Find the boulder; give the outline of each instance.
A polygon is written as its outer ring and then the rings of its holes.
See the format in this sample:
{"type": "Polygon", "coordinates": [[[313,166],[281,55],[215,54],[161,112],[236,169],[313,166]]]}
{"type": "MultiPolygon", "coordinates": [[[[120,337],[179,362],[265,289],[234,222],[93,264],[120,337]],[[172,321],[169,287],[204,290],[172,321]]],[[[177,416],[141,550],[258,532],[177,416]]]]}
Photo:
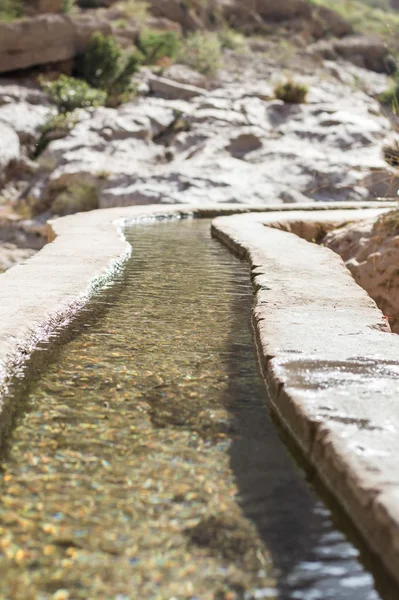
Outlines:
{"type": "MultiPolygon", "coordinates": [[[[309,3],[304,0],[279,0],[277,3],[276,0],[253,0],[254,8],[257,13],[265,20],[278,21],[287,20],[300,17],[310,18],[311,14],[311,8],[309,3]]],[[[240,0],[236,0],[237,4],[240,0]]]]}
{"type": "Polygon", "coordinates": [[[380,73],[391,73],[394,69],[393,60],[384,41],[378,38],[359,35],[350,35],[337,40],[322,40],[310,46],[309,50],[312,54],[317,55],[329,60],[336,60],[339,58],[349,61],[358,67],[368,69],[380,73]]]}
{"type": "Polygon", "coordinates": [[[25,4],[25,12],[27,16],[29,16],[46,13],[62,13],[64,8],[64,0],[30,0],[30,2],[25,4]]]}
{"type": "Polygon", "coordinates": [[[107,34],[111,33],[111,27],[109,22],[88,14],[72,17],[64,15],[47,14],[36,17],[13,22],[0,24],[0,72],[9,72],[45,64],[66,61],[74,57],[86,47],[92,34],[97,31],[107,34]]]}
{"type": "Polygon", "coordinates": [[[149,80],[150,91],[155,95],[167,99],[172,99],[189,100],[206,92],[206,90],[192,85],[183,84],[163,77],[152,76],[149,80]]]}
{"type": "Polygon", "coordinates": [[[364,67],[377,72],[389,72],[390,67],[389,62],[390,55],[386,43],[382,40],[376,37],[371,37],[359,35],[353,35],[334,41],[334,50],[339,56],[351,62],[360,67],[364,67]]]}
{"type": "Polygon", "coordinates": [[[19,102],[14,104],[3,104],[0,108],[0,120],[7,123],[17,134],[22,145],[27,146],[35,143],[40,136],[42,127],[54,111],[49,106],[32,105],[25,102],[19,102]]]}
{"type": "Polygon", "coordinates": [[[173,64],[164,71],[163,76],[167,78],[182,84],[190,85],[198,87],[206,87],[207,82],[207,78],[203,75],[185,65],[179,64],[173,64]]]}
{"type": "Polygon", "coordinates": [[[149,5],[149,9],[154,17],[165,18],[180,24],[183,29],[187,31],[197,30],[204,27],[204,23],[196,12],[185,3],[178,0],[150,0],[149,5]]]}
{"type": "Polygon", "coordinates": [[[311,14],[311,6],[304,0],[282,0],[278,2],[274,0],[247,0],[245,3],[240,0],[221,0],[219,9],[226,21],[235,26],[244,29],[250,27],[255,30],[260,29],[268,22],[286,21],[299,18],[310,18],[311,14]]]}
{"type": "Polygon", "coordinates": [[[315,6],[312,15],[314,23],[320,26],[320,30],[316,37],[321,37],[327,34],[340,38],[349,35],[353,33],[353,26],[341,16],[341,15],[325,6],[315,6]]]}

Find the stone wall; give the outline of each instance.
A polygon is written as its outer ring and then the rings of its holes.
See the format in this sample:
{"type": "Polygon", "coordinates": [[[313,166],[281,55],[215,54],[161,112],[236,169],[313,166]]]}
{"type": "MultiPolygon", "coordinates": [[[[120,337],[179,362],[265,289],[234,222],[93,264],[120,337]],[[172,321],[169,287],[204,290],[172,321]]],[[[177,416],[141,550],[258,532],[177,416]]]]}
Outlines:
{"type": "Polygon", "coordinates": [[[48,13],[31,18],[0,24],[0,73],[9,72],[44,64],[61,62],[72,58],[86,47],[92,34],[98,30],[106,34],[111,34],[111,25],[107,20],[88,14],[84,14],[73,18],[69,16],[48,13]]]}

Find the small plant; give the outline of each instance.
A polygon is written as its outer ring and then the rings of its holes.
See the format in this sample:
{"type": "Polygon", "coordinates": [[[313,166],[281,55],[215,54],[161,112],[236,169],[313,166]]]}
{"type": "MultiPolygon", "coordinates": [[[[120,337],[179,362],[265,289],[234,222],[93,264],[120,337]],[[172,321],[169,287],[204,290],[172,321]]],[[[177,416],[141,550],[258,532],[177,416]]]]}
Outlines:
{"type": "Polygon", "coordinates": [[[75,1],[76,0],[63,0],[62,11],[65,14],[69,14],[73,13],[76,8],[75,1]]]}
{"type": "Polygon", "coordinates": [[[142,61],[142,56],[137,52],[130,54],[124,53],[120,45],[113,36],[105,36],[100,33],[95,33],[92,37],[88,47],[84,54],[80,58],[77,65],[77,72],[90,86],[101,90],[113,96],[125,94],[132,90],[132,77],[137,71],[142,61]]]}
{"type": "Polygon", "coordinates": [[[96,186],[94,184],[86,183],[74,183],[68,188],[59,193],[52,204],[52,212],[60,216],[64,215],[93,210],[98,208],[98,194],[96,186]]]}
{"type": "Polygon", "coordinates": [[[275,98],[281,100],[286,103],[290,103],[295,104],[305,103],[308,92],[308,87],[291,79],[287,79],[286,81],[282,81],[276,84],[274,91],[275,98]]]}
{"type": "Polygon", "coordinates": [[[22,0],[0,0],[0,22],[8,22],[20,18],[24,17],[24,4],[22,0]]]}
{"type": "Polygon", "coordinates": [[[174,32],[170,31],[164,32],[149,30],[145,30],[140,34],[137,46],[143,56],[144,63],[154,65],[166,57],[172,59],[176,58],[179,49],[181,44],[179,36],[174,32]]]}
{"type": "Polygon", "coordinates": [[[43,88],[47,93],[52,101],[56,104],[60,113],[65,113],[70,112],[78,108],[85,108],[93,106],[99,106],[105,103],[107,96],[105,92],[93,88],[84,81],[79,79],[62,74],[54,81],[46,81],[41,78],[40,82],[43,88]]]}
{"type": "Polygon", "coordinates": [[[247,50],[248,46],[244,35],[228,27],[223,27],[218,33],[218,37],[220,41],[222,49],[228,49],[242,52],[247,50]]]}
{"type": "Polygon", "coordinates": [[[145,22],[149,15],[148,7],[147,3],[140,0],[125,0],[118,2],[115,6],[115,8],[123,13],[127,19],[133,19],[138,23],[145,22]]]}
{"type": "Polygon", "coordinates": [[[38,157],[45,149],[51,141],[62,138],[68,135],[79,121],[78,116],[74,112],[70,113],[61,113],[51,116],[41,128],[41,135],[36,147],[35,157],[38,157]]]}
{"type": "Polygon", "coordinates": [[[386,91],[379,95],[379,99],[381,103],[388,105],[396,115],[399,113],[399,76],[397,73],[392,80],[390,87],[386,91]]]}
{"type": "Polygon", "coordinates": [[[207,76],[214,76],[222,65],[221,43],[217,35],[206,32],[196,32],[188,36],[178,55],[178,62],[182,63],[207,76]]]}
{"type": "Polygon", "coordinates": [[[395,167],[399,167],[399,141],[396,139],[389,144],[385,144],[383,147],[383,156],[385,161],[390,165],[395,167]]]}

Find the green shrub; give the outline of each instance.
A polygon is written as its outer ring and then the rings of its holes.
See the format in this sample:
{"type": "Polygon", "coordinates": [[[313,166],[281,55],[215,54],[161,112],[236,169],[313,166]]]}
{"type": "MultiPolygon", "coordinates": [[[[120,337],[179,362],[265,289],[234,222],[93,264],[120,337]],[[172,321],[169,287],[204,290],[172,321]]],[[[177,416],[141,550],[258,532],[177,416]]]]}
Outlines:
{"type": "Polygon", "coordinates": [[[305,103],[308,91],[308,87],[291,79],[288,79],[285,81],[277,83],[274,89],[274,94],[277,99],[281,100],[286,103],[291,103],[296,104],[305,103]]]}
{"type": "Polygon", "coordinates": [[[78,108],[86,108],[92,106],[99,106],[104,104],[108,95],[103,91],[92,88],[85,81],[61,74],[55,81],[45,81],[41,78],[41,85],[58,108],[61,113],[66,113],[74,110],[78,108]]]}
{"type": "Polygon", "coordinates": [[[22,0],[0,0],[0,21],[7,22],[20,18],[24,16],[24,4],[22,0]]]}
{"type": "Polygon", "coordinates": [[[397,168],[399,167],[399,140],[395,139],[390,143],[384,145],[382,151],[383,149],[383,155],[384,159],[388,164],[397,168]]]}
{"type": "Polygon", "coordinates": [[[158,63],[163,57],[168,57],[172,59],[176,58],[181,43],[178,34],[170,31],[164,32],[149,30],[145,30],[140,34],[138,42],[138,47],[143,57],[144,63],[153,65],[158,63]]]}
{"type": "Polygon", "coordinates": [[[84,183],[74,183],[68,188],[59,193],[53,202],[51,207],[53,213],[61,216],[78,212],[90,211],[98,208],[98,194],[96,186],[94,184],[84,183]]]}
{"type": "Polygon", "coordinates": [[[125,17],[129,19],[133,19],[137,22],[145,22],[149,16],[148,6],[147,2],[139,0],[123,0],[115,5],[115,8],[123,13],[125,17]]]}
{"type": "Polygon", "coordinates": [[[104,91],[114,96],[125,94],[132,90],[132,77],[137,71],[142,61],[142,56],[137,52],[130,54],[124,53],[120,45],[113,36],[105,36],[100,33],[95,33],[92,37],[88,47],[84,54],[80,56],[77,66],[77,72],[87,83],[93,87],[104,91]]]}
{"type": "Polygon", "coordinates": [[[41,128],[41,135],[36,147],[35,157],[38,157],[45,149],[50,142],[56,139],[59,139],[68,135],[79,121],[78,116],[72,112],[65,113],[61,113],[51,116],[41,128]]]}
{"type": "Polygon", "coordinates": [[[216,34],[205,32],[196,32],[188,36],[178,55],[178,61],[205,75],[211,76],[215,75],[222,64],[221,43],[216,34]]]}
{"type": "Polygon", "coordinates": [[[75,0],[63,0],[62,12],[65,14],[69,14],[75,11],[75,7],[76,9],[75,0]]]}
{"type": "Polygon", "coordinates": [[[381,103],[388,105],[396,115],[399,113],[399,76],[397,73],[392,80],[391,84],[387,90],[383,93],[379,95],[379,99],[381,103]]]}
{"type": "Polygon", "coordinates": [[[227,27],[223,27],[218,33],[218,37],[220,41],[222,49],[229,49],[237,51],[244,51],[248,49],[248,45],[244,36],[244,35],[238,32],[233,29],[227,27]]]}

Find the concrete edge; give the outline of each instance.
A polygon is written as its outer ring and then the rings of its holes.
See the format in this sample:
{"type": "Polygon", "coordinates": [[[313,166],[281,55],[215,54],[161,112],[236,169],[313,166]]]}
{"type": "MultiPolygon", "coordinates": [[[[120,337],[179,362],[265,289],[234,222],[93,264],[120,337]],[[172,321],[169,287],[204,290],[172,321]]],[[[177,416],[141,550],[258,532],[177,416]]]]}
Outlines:
{"type": "MultiPolygon", "coordinates": [[[[301,356],[301,363],[294,365],[292,359],[303,341],[296,338],[297,349],[285,344],[284,336],[291,336],[290,328],[308,326],[310,318],[318,326],[308,342],[326,340],[322,316],[298,309],[293,324],[289,322],[290,307],[287,303],[293,290],[282,291],[288,313],[282,311],[279,317],[278,297],[274,312],[266,321],[262,313],[267,285],[262,278],[274,270],[284,254],[286,258],[292,251],[291,243],[303,244],[312,254],[322,252],[341,260],[330,251],[308,243],[291,234],[263,227],[267,219],[269,224],[293,221],[310,215],[318,221],[328,219],[327,211],[342,210],[344,221],[365,218],[371,209],[384,210],[396,208],[397,203],[315,204],[290,206],[272,205],[266,206],[209,205],[200,207],[189,205],[156,205],[109,209],[77,214],[53,221],[49,226],[49,244],[29,260],[0,275],[0,397],[2,417],[14,408],[7,405],[7,384],[14,374],[23,373],[25,363],[40,342],[49,341],[55,330],[67,324],[81,309],[99,286],[103,285],[124,262],[131,250],[123,235],[123,225],[144,219],[195,217],[211,218],[220,215],[239,215],[224,219],[224,226],[218,225],[220,238],[227,227],[223,240],[237,251],[250,257],[255,285],[258,290],[255,317],[262,346],[263,361],[268,374],[268,384],[275,401],[274,405],[311,462],[317,465],[327,465],[329,476],[322,478],[330,488],[339,487],[341,477],[346,483],[336,495],[349,513],[360,505],[356,500],[363,485],[354,484],[352,473],[356,473],[356,465],[350,465],[351,472],[348,478],[345,443],[341,449],[340,440],[347,440],[346,436],[331,439],[338,431],[324,430],[325,420],[311,411],[312,394],[302,397],[304,387],[296,389],[289,371],[302,373],[305,357],[301,356]],[[270,240],[274,245],[277,235],[279,252],[266,249],[266,258],[262,253],[262,240],[270,240]],[[251,231],[255,218],[258,238],[243,239],[242,224],[251,231]],[[269,338],[273,331],[282,336],[281,340],[269,338]],[[272,271],[266,264],[271,257],[274,262],[272,271]],[[262,212],[262,215],[242,215],[251,211],[262,212]],[[322,455],[328,451],[328,458],[322,455]]],[[[357,290],[365,304],[358,314],[353,313],[354,321],[341,324],[348,327],[348,339],[355,340],[359,329],[370,328],[379,340],[385,340],[380,349],[380,359],[397,365],[398,345],[387,348],[387,341],[392,338],[381,332],[386,327],[381,315],[367,295],[354,283],[345,269],[346,276],[341,286],[357,290]]],[[[378,529],[383,539],[375,543],[375,528],[370,532],[365,527],[364,532],[372,547],[384,551],[387,547],[388,565],[392,568],[398,553],[390,550],[395,545],[399,548],[398,530],[390,496],[385,502],[382,493],[361,493],[361,503],[365,499],[362,517],[354,520],[360,526],[369,516],[370,502],[374,505],[387,525],[378,529]]],[[[340,410],[346,411],[339,394],[331,400],[332,405],[339,399],[340,410]]],[[[393,457],[399,444],[391,437],[389,442],[393,447],[393,457]]],[[[315,362],[315,374],[320,377],[320,361],[315,362]]],[[[360,470],[371,466],[367,460],[360,463],[360,470]]],[[[359,368],[368,369],[369,363],[357,362],[359,368]]],[[[334,296],[334,290],[329,290],[328,303],[334,296]]],[[[374,361],[377,346],[370,351],[374,361]]],[[[310,364],[314,357],[313,350],[307,360],[310,364]]],[[[349,378],[345,385],[350,388],[353,382],[349,378]]],[[[320,269],[313,279],[313,284],[320,275],[320,269]]],[[[343,303],[340,292],[336,301],[343,303]]],[[[313,266],[317,266],[317,260],[310,259],[313,266]]],[[[385,494],[393,491],[386,486],[385,494]]],[[[379,483],[373,482],[376,490],[379,483]]],[[[316,384],[307,382],[308,387],[316,384]]]]}
{"type": "MultiPolygon", "coordinates": [[[[290,219],[297,220],[294,213],[220,217],[212,222],[212,234],[250,264],[256,294],[254,318],[260,364],[269,391],[272,408],[309,463],[314,467],[320,479],[345,511],[368,545],[399,583],[399,478],[396,461],[399,451],[399,405],[397,401],[397,384],[399,377],[399,337],[391,333],[381,312],[367,294],[353,280],[340,257],[328,249],[312,244],[292,234],[270,228],[289,226],[290,219]]],[[[313,213],[308,213],[308,218],[323,218],[313,213]]]]}
{"type": "MultiPolygon", "coordinates": [[[[276,212],[287,211],[288,205],[265,205],[210,204],[205,206],[189,205],[154,205],[113,208],[77,214],[54,220],[48,224],[48,244],[32,258],[0,275],[0,398],[6,394],[9,375],[22,368],[24,363],[38,344],[47,340],[55,329],[65,325],[81,309],[98,287],[103,285],[112,277],[114,270],[121,267],[131,251],[123,235],[123,227],[126,222],[148,218],[213,217],[220,215],[240,214],[254,211],[276,212]]],[[[393,208],[397,203],[375,202],[371,203],[339,203],[340,209],[393,208]]],[[[305,204],[291,205],[291,210],[332,210],[339,207],[334,203],[305,204]]]]}

